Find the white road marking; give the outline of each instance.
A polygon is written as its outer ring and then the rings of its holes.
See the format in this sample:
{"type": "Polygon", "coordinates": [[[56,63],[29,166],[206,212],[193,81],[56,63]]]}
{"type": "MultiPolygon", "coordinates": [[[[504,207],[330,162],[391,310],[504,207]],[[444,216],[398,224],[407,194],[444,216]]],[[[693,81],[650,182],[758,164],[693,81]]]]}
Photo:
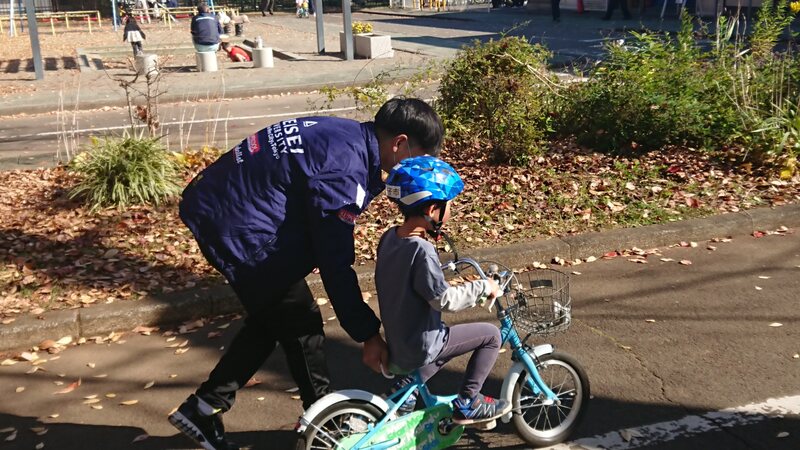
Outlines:
{"type": "MultiPolygon", "coordinates": [[[[318,110],[302,111],[270,114],[234,117],[222,117],[168,122],[162,123],[162,128],[170,125],[206,123],[211,122],[228,122],[232,121],[262,119],[284,117],[298,117],[310,115],[322,115],[330,113],[349,111],[355,110],[357,107],[344,107],[340,108],[335,108],[318,110]]],[[[115,130],[130,129],[130,125],[122,125],[118,126],[113,126],[72,130],[62,131],[54,131],[12,136],[6,139],[17,138],[23,138],[53,136],[65,134],[81,134],[89,132],[111,131],[115,130]]],[[[137,128],[146,128],[145,124],[135,126],[137,128]]]]}
{"type": "Polygon", "coordinates": [[[800,415],[800,395],[766,400],[761,403],[754,403],[737,407],[729,408],[700,415],[689,415],[677,420],[614,431],[605,434],[556,445],[548,448],[554,450],[582,449],[591,450],[610,450],[633,449],[671,441],[713,431],[718,431],[722,429],[753,424],[772,418],[781,417],[787,415],[800,415]],[[630,438],[630,442],[624,439],[623,434],[630,438]]]}

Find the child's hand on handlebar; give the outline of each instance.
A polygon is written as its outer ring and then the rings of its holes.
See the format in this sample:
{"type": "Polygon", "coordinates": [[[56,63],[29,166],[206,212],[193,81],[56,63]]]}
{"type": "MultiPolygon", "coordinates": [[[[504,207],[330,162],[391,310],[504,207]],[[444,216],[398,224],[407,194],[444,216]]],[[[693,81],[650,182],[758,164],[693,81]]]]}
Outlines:
{"type": "Polygon", "coordinates": [[[491,279],[484,280],[489,284],[488,289],[485,290],[484,293],[478,301],[477,304],[482,307],[487,306],[490,311],[495,299],[503,294],[497,283],[491,279]]]}

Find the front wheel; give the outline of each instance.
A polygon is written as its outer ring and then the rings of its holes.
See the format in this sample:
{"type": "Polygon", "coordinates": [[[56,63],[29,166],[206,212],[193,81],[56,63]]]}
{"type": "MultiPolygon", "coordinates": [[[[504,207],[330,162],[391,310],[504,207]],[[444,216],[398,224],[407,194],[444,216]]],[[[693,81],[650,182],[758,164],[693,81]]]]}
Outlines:
{"type": "Polygon", "coordinates": [[[534,394],[528,382],[530,376],[527,372],[523,372],[515,385],[512,396],[513,414],[513,423],[519,436],[527,443],[536,447],[550,446],[565,441],[578,425],[586,408],[590,394],[589,380],[584,370],[574,358],[568,355],[556,352],[542,357],[539,361],[538,371],[543,381],[558,396],[558,402],[550,403],[543,394],[534,394]]]}
{"type": "Polygon", "coordinates": [[[298,438],[296,444],[296,450],[339,449],[338,443],[349,436],[367,432],[370,424],[375,424],[385,415],[379,408],[369,403],[354,401],[343,401],[329,406],[318,415],[298,438]]]}

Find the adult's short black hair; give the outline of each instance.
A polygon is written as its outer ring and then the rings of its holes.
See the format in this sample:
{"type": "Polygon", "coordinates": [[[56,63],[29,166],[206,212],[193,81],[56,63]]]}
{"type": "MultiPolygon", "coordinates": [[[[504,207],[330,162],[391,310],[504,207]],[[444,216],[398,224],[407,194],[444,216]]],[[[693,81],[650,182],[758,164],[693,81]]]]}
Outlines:
{"type": "Polygon", "coordinates": [[[444,133],[444,128],[440,118],[433,108],[421,99],[411,98],[395,97],[385,103],[375,115],[375,127],[378,133],[382,133],[386,136],[396,136],[400,134],[406,134],[411,141],[432,156],[439,156],[444,133]]]}
{"type": "Polygon", "coordinates": [[[208,13],[210,10],[208,4],[204,2],[201,2],[198,6],[198,12],[201,13],[208,13]]]}

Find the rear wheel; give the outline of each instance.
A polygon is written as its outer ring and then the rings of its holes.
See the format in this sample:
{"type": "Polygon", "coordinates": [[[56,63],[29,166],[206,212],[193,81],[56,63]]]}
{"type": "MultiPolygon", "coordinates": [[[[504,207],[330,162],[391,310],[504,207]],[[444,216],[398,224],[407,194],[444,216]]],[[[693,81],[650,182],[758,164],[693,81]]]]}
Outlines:
{"type": "Polygon", "coordinates": [[[584,370],[574,358],[566,354],[552,353],[541,358],[538,370],[543,382],[558,396],[558,402],[549,403],[543,394],[535,395],[528,383],[530,376],[526,371],[522,373],[516,384],[512,395],[513,415],[513,423],[519,436],[527,443],[536,447],[550,446],[565,441],[578,425],[586,408],[590,394],[589,380],[584,370]]]}
{"type": "Polygon", "coordinates": [[[315,418],[298,439],[296,445],[296,450],[307,450],[336,449],[339,441],[353,434],[366,433],[369,425],[378,422],[384,415],[383,411],[369,403],[354,401],[344,401],[332,405],[327,408],[315,418]]]}

